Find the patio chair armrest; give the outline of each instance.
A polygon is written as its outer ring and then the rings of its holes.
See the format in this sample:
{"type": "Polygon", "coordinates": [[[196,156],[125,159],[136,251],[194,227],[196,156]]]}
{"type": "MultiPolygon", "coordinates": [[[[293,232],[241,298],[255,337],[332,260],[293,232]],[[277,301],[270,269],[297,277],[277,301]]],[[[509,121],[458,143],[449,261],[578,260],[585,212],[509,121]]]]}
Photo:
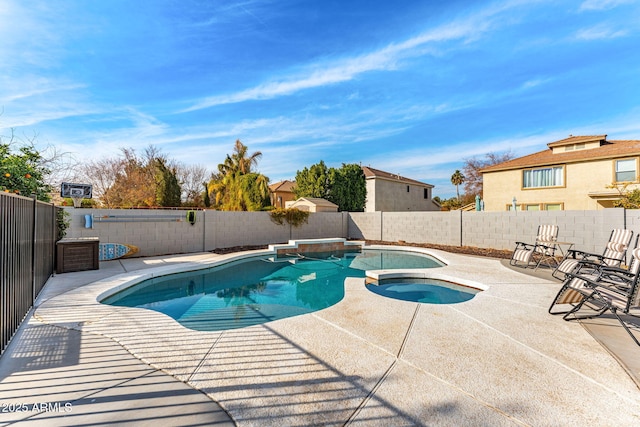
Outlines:
{"type": "Polygon", "coordinates": [[[532,248],[536,245],[532,244],[518,241],[516,243],[516,249],[523,249],[532,248]]]}
{"type": "Polygon", "coordinates": [[[630,282],[634,279],[635,274],[625,269],[620,268],[616,267],[603,266],[600,270],[599,275],[600,279],[612,283],[619,285],[630,285],[630,282]]]}
{"type": "MultiPolygon", "coordinates": [[[[577,279],[583,281],[585,286],[591,291],[597,287],[598,283],[592,275],[591,277],[575,272],[566,273],[565,284],[573,281],[573,279],[577,279]]],[[[574,288],[575,291],[581,292],[580,288],[574,288]]]]}
{"type": "Polygon", "coordinates": [[[586,260],[592,258],[602,258],[602,255],[598,254],[591,253],[579,250],[573,249],[569,249],[567,252],[567,258],[571,258],[576,259],[580,258],[581,260],[584,259],[586,260]]]}
{"type": "Polygon", "coordinates": [[[632,289],[631,283],[628,280],[620,282],[622,281],[613,280],[610,276],[609,278],[602,278],[596,281],[586,281],[585,286],[591,289],[595,292],[599,292],[599,289],[606,290],[610,293],[614,293],[623,297],[628,296],[632,289]]]}
{"type": "MultiPolygon", "coordinates": [[[[599,258],[600,262],[605,263],[606,260],[610,260],[613,261],[618,264],[621,264],[623,260],[624,259],[620,258],[607,257],[603,255],[601,255],[597,258],[599,258]]],[[[615,267],[613,266],[606,266],[609,267],[615,267]]]]}
{"type": "Polygon", "coordinates": [[[574,268],[574,272],[575,274],[579,274],[585,270],[585,269],[592,272],[595,270],[598,271],[603,268],[603,266],[600,262],[592,261],[588,259],[582,259],[578,261],[578,264],[574,268]]]}

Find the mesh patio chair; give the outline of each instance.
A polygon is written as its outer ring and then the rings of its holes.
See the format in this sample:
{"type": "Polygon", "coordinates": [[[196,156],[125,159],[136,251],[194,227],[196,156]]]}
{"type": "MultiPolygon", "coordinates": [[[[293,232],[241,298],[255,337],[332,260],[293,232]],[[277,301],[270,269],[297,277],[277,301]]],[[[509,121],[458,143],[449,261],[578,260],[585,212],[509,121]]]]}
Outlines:
{"type": "Polygon", "coordinates": [[[516,248],[515,248],[510,261],[510,265],[514,266],[524,264],[524,268],[532,266],[537,268],[540,262],[543,257],[555,256],[555,244],[553,244],[557,239],[559,228],[557,225],[539,225],[535,242],[532,244],[521,242],[516,242],[516,248]]]}
{"type": "Polygon", "coordinates": [[[613,267],[619,267],[626,258],[626,253],[633,236],[633,231],[621,229],[613,229],[609,239],[602,254],[596,254],[572,249],[568,251],[566,256],[553,272],[552,276],[560,280],[564,279],[567,273],[572,272],[581,261],[588,261],[594,264],[601,264],[613,267]]]}
{"type": "Polygon", "coordinates": [[[563,319],[566,320],[591,318],[599,316],[607,312],[611,312],[639,347],[640,341],[636,337],[620,314],[628,314],[632,308],[638,308],[640,304],[639,279],[640,275],[640,247],[632,250],[632,259],[628,269],[600,265],[596,270],[590,269],[586,275],[580,274],[580,266],[590,264],[581,262],[574,271],[567,273],[565,283],[549,309],[550,314],[564,314],[563,319]],[[573,307],[569,310],[562,312],[551,312],[555,305],[568,303],[573,307]],[[586,307],[587,314],[577,314],[586,307]]]}

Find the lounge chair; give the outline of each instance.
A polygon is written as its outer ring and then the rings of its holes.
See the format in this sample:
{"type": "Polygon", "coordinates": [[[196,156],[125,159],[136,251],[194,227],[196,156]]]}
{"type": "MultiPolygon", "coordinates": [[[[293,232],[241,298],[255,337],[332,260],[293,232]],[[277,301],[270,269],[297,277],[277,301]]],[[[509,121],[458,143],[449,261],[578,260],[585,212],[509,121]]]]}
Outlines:
{"type": "Polygon", "coordinates": [[[566,274],[574,270],[580,261],[589,261],[593,263],[607,265],[611,267],[619,267],[626,257],[627,249],[633,236],[633,231],[622,229],[613,229],[609,239],[602,254],[597,254],[576,250],[569,250],[566,256],[553,272],[552,276],[560,280],[564,280],[566,274]]]}
{"type": "Polygon", "coordinates": [[[539,266],[541,260],[546,257],[554,256],[556,247],[554,243],[557,239],[559,228],[557,225],[539,225],[535,242],[532,244],[521,242],[516,242],[516,248],[515,248],[510,261],[510,265],[514,266],[524,264],[524,268],[532,266],[536,268],[539,266]]]}
{"type": "Polygon", "coordinates": [[[564,285],[549,309],[550,314],[561,314],[551,311],[554,305],[566,303],[567,298],[571,299],[572,308],[564,313],[563,319],[567,320],[597,317],[608,311],[612,313],[627,332],[632,338],[636,344],[640,346],[640,341],[634,335],[625,321],[621,318],[619,313],[628,314],[631,308],[640,306],[639,278],[640,274],[640,247],[632,250],[632,259],[628,269],[600,265],[596,270],[590,269],[588,274],[580,275],[580,267],[590,262],[581,262],[573,272],[567,273],[564,285]],[[587,314],[577,315],[585,306],[588,310],[587,314]]]}
{"type": "MultiPolygon", "coordinates": [[[[585,283],[584,278],[592,280],[597,280],[604,268],[608,269],[612,271],[619,269],[619,265],[610,265],[600,261],[597,255],[594,259],[587,256],[576,260],[568,259],[574,262],[570,270],[565,274],[563,285],[548,310],[550,314],[565,314],[572,310],[575,305],[580,303],[585,297],[578,291],[584,288],[585,283]],[[569,305],[571,309],[563,311],[553,311],[554,307],[558,305],[564,306],[569,305]]],[[[637,235],[633,248],[637,249],[640,242],[640,235],[637,235]]],[[[629,269],[623,271],[632,271],[638,267],[634,264],[629,266],[629,269]]],[[[611,263],[617,258],[612,258],[608,261],[611,263]]]]}

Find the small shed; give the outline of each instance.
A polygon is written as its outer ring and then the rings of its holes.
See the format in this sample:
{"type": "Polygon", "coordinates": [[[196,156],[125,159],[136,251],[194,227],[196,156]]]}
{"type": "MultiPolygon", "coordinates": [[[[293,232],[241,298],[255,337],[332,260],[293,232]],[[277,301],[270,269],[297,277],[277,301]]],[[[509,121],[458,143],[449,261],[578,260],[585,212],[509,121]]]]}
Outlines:
{"type": "Polygon", "coordinates": [[[296,208],[302,211],[315,212],[337,212],[339,206],[325,199],[321,198],[303,198],[305,197],[292,201],[286,202],[286,208],[296,208]]]}

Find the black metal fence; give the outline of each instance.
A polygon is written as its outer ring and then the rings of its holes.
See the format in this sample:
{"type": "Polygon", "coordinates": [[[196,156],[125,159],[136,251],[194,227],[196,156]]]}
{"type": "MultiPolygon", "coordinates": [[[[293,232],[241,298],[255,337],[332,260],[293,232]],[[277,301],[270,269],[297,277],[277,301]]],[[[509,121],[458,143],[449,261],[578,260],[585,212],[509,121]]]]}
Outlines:
{"type": "Polygon", "coordinates": [[[0,196],[0,344],[1,354],[31,307],[42,288],[54,270],[56,233],[56,209],[54,205],[37,201],[33,199],[2,192],[0,196]]]}

